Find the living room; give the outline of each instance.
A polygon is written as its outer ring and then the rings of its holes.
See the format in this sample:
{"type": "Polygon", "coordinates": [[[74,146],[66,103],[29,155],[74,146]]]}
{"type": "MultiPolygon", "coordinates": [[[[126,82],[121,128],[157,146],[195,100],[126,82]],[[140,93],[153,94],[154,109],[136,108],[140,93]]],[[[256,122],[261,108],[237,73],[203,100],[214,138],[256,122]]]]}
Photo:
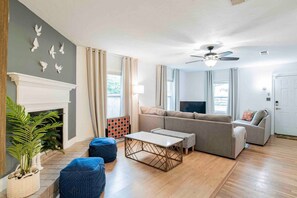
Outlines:
{"type": "Polygon", "coordinates": [[[1,71],[1,108],[0,115],[1,123],[0,134],[0,197],[185,197],[296,197],[297,187],[296,183],[297,175],[296,155],[294,151],[297,147],[296,104],[297,60],[296,52],[297,46],[296,33],[297,5],[295,0],[235,0],[137,1],[62,1],[4,0],[0,3],[1,71]],[[22,132],[32,133],[29,147],[23,142],[29,138],[22,132]],[[35,147],[24,154],[22,150],[30,148],[35,147]]]}

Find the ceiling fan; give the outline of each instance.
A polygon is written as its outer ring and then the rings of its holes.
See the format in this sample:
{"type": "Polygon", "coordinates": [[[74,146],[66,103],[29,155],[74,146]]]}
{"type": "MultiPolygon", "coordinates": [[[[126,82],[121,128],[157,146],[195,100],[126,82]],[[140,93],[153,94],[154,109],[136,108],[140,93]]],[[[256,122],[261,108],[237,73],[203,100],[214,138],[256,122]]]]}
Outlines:
{"type": "Polygon", "coordinates": [[[212,67],[216,65],[217,61],[236,61],[240,59],[237,57],[225,57],[234,53],[230,51],[228,51],[220,53],[215,53],[211,51],[214,49],[214,46],[208,46],[207,48],[210,52],[205,54],[204,56],[195,55],[191,55],[191,57],[200,58],[201,58],[201,60],[197,60],[188,62],[185,63],[188,64],[196,62],[204,62],[208,67],[212,67]]]}

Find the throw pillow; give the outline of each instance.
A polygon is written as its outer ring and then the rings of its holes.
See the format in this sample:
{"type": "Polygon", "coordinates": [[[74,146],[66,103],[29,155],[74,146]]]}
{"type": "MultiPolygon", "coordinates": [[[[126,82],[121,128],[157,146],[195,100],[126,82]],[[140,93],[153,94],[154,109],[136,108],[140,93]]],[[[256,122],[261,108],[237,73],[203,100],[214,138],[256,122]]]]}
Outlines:
{"type": "Polygon", "coordinates": [[[194,114],[193,113],[185,112],[171,111],[167,111],[167,116],[173,117],[177,117],[184,118],[192,119],[194,118],[194,114]]]}
{"type": "Polygon", "coordinates": [[[251,121],[252,121],[253,117],[255,113],[256,112],[252,111],[248,110],[249,111],[246,111],[243,113],[242,120],[251,121]]]}
{"type": "Polygon", "coordinates": [[[267,114],[265,110],[260,110],[256,112],[252,120],[251,124],[258,126],[259,124],[266,115],[267,117],[267,114]]]}
{"type": "Polygon", "coordinates": [[[141,111],[142,114],[146,114],[155,115],[164,116],[166,115],[166,111],[162,109],[154,107],[140,107],[141,111]]]}
{"type": "Polygon", "coordinates": [[[194,113],[195,119],[202,120],[210,121],[219,122],[231,123],[232,119],[232,117],[228,115],[221,115],[207,114],[195,113],[197,112],[194,113]]]}

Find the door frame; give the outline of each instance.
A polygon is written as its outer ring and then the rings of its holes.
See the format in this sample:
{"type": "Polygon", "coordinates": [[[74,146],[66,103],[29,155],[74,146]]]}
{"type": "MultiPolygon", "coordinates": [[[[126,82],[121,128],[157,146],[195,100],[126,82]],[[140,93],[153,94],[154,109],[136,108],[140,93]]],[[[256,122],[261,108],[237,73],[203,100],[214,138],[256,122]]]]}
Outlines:
{"type": "Polygon", "coordinates": [[[275,123],[276,125],[275,120],[275,81],[277,77],[283,77],[296,76],[297,78],[297,72],[282,72],[284,73],[279,73],[273,74],[273,78],[271,79],[273,79],[272,88],[272,100],[273,104],[272,105],[273,110],[272,113],[273,113],[272,120],[272,133],[275,134],[275,123]]]}
{"type": "Polygon", "coordinates": [[[7,0],[1,0],[0,3],[0,57],[0,107],[1,105],[0,112],[0,119],[2,123],[0,126],[0,175],[4,173],[5,172],[6,156],[6,124],[2,124],[7,122],[6,121],[6,90],[7,68],[7,64],[8,42],[8,23],[9,17],[8,19],[9,11],[9,1],[7,0]]]}

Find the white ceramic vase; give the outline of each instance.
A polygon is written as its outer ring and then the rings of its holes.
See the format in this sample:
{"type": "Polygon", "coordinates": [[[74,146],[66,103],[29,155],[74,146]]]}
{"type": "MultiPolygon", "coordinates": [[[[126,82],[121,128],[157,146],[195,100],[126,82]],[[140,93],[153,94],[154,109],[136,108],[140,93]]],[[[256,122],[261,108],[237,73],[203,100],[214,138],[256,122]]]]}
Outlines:
{"type": "Polygon", "coordinates": [[[10,198],[21,198],[26,197],[37,192],[40,188],[40,171],[38,170],[34,173],[29,173],[25,175],[19,179],[16,177],[10,177],[8,178],[7,191],[7,197],[10,198]]]}

